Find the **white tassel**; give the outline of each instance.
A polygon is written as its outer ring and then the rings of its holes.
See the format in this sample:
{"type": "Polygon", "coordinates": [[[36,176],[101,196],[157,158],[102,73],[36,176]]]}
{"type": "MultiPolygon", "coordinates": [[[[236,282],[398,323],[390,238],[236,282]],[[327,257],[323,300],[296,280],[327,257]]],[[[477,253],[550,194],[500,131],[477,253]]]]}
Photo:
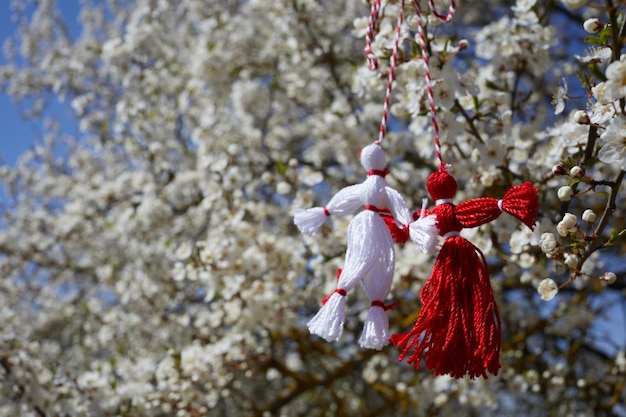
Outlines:
{"type": "Polygon", "coordinates": [[[424,198],[420,217],[409,225],[409,234],[412,241],[417,244],[420,250],[430,255],[436,255],[436,246],[438,242],[438,237],[439,231],[436,225],[437,221],[435,215],[433,214],[426,216],[424,215],[428,201],[424,198]]]}
{"type": "Polygon", "coordinates": [[[390,336],[389,331],[388,316],[383,306],[372,306],[369,310],[364,324],[363,331],[358,341],[361,347],[366,348],[380,350],[389,343],[390,336]]]}
{"type": "Polygon", "coordinates": [[[323,207],[316,207],[305,210],[303,209],[296,209],[294,213],[294,222],[302,234],[308,236],[314,235],[319,228],[325,221],[328,216],[323,207]]]}
{"type": "Polygon", "coordinates": [[[331,342],[338,340],[343,331],[346,301],[344,296],[334,292],[317,313],[307,324],[309,330],[311,334],[315,334],[325,339],[326,341],[331,342]]]}

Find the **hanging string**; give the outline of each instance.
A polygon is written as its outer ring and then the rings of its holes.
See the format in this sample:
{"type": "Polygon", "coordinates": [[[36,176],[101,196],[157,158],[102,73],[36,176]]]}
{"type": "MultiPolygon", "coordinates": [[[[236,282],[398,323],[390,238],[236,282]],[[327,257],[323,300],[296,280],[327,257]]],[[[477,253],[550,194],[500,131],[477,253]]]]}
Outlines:
{"type": "Polygon", "coordinates": [[[366,45],[364,49],[364,53],[366,56],[368,63],[368,68],[370,71],[374,71],[378,69],[378,60],[372,49],[372,44],[374,40],[375,33],[378,27],[379,16],[380,12],[381,0],[372,0],[370,13],[366,35],[366,45]]]}
{"type": "MultiPolygon", "coordinates": [[[[402,0],[398,16],[395,37],[389,65],[387,83],[379,132],[379,139],[373,143],[380,145],[385,137],[386,133],[389,114],[389,106],[392,89],[396,74],[397,59],[401,34],[401,27],[403,22],[404,12],[405,0],[402,0]]],[[[364,52],[368,61],[368,69],[373,70],[378,69],[378,61],[373,51],[371,46],[378,23],[380,11],[380,0],[372,0],[370,14],[366,36],[366,45],[364,52]]]]}
{"type": "MultiPolygon", "coordinates": [[[[418,30],[418,34],[424,68],[426,87],[431,116],[431,123],[434,132],[433,137],[436,157],[439,165],[439,171],[443,172],[447,172],[448,165],[443,160],[441,150],[441,145],[439,135],[439,127],[437,119],[437,112],[432,85],[432,80],[430,72],[429,59],[429,54],[427,46],[427,39],[424,26],[422,10],[418,0],[413,0],[415,10],[417,16],[418,30]]],[[[447,23],[451,21],[454,15],[456,8],[455,0],[452,0],[447,14],[443,14],[437,11],[433,0],[429,0],[429,6],[433,15],[440,19],[443,23],[447,23]]]]}
{"type": "MultiPolygon", "coordinates": [[[[452,19],[456,10],[456,4],[455,0],[452,0],[449,6],[448,14],[443,14],[439,12],[434,4],[434,0],[428,0],[429,7],[434,16],[436,16],[441,22],[445,23],[449,23],[452,19]]],[[[414,2],[419,9],[419,5],[418,0],[414,0],[414,2]]]]}

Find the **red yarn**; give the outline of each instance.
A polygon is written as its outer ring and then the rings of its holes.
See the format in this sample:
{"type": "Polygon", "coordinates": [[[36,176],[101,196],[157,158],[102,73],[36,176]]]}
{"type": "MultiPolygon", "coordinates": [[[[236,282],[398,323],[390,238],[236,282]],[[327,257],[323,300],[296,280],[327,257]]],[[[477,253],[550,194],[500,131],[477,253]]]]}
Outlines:
{"type": "Polygon", "coordinates": [[[499,206],[499,200],[487,197],[477,198],[461,203],[456,206],[456,217],[464,228],[480,226],[498,218],[502,211],[506,212],[521,221],[532,230],[534,230],[535,222],[538,212],[538,190],[529,182],[525,182],[524,184],[513,187],[506,192],[501,202],[501,209],[499,206]]]}
{"type": "Polygon", "coordinates": [[[389,169],[387,168],[383,169],[385,170],[372,170],[368,171],[368,176],[372,176],[372,175],[384,177],[390,173],[389,169]]]}
{"type": "Polygon", "coordinates": [[[532,230],[534,230],[536,218],[538,214],[538,190],[529,182],[525,182],[524,184],[512,187],[503,197],[502,206],[504,211],[512,215],[522,222],[532,230]]]}
{"type": "MultiPolygon", "coordinates": [[[[491,198],[477,198],[455,206],[449,201],[457,190],[457,184],[454,178],[444,171],[438,171],[429,176],[427,187],[433,199],[438,202],[433,211],[436,215],[441,236],[446,237],[429,279],[419,295],[423,305],[414,327],[408,333],[392,335],[390,342],[403,350],[398,359],[402,361],[408,355],[408,362],[419,370],[422,353],[425,357],[425,367],[433,370],[435,375],[448,374],[456,379],[467,375],[472,379],[478,376],[487,377],[487,371],[495,375],[500,368],[499,357],[501,345],[501,321],[490,283],[487,263],[481,251],[458,233],[465,227],[475,227],[497,218],[501,213],[498,200],[491,198]]],[[[507,191],[502,202],[503,210],[509,212],[531,227],[537,212],[537,190],[527,183],[507,191]]]]}
{"type": "Polygon", "coordinates": [[[399,243],[405,243],[410,239],[409,233],[409,229],[408,225],[403,225],[400,227],[397,225],[394,218],[390,216],[384,216],[382,217],[386,224],[393,238],[394,242],[399,243]]]}
{"type": "Polygon", "coordinates": [[[454,378],[460,378],[467,374],[472,379],[478,376],[487,377],[486,371],[496,375],[500,367],[499,358],[501,343],[500,331],[501,322],[490,284],[488,270],[482,253],[466,239],[460,236],[453,236],[446,240],[437,259],[430,278],[420,293],[420,299],[423,305],[418,320],[408,333],[392,335],[391,342],[403,350],[399,358],[400,362],[413,350],[406,361],[419,370],[422,353],[425,354],[425,366],[434,371],[434,375],[448,374],[454,378]]]}
{"type": "Polygon", "coordinates": [[[394,301],[393,303],[389,304],[384,304],[384,302],[380,300],[375,300],[371,302],[371,305],[372,307],[377,306],[382,308],[386,311],[393,309],[396,307],[397,307],[398,303],[394,301]]]}
{"type": "Polygon", "coordinates": [[[322,305],[326,304],[332,295],[336,293],[340,295],[345,297],[347,294],[346,290],[345,290],[341,288],[338,288],[324,298],[321,302],[322,305]]]}
{"type": "Polygon", "coordinates": [[[463,228],[470,228],[479,226],[490,222],[498,218],[502,212],[498,206],[498,199],[487,197],[482,197],[466,201],[458,204],[455,208],[456,217],[463,228]]]}

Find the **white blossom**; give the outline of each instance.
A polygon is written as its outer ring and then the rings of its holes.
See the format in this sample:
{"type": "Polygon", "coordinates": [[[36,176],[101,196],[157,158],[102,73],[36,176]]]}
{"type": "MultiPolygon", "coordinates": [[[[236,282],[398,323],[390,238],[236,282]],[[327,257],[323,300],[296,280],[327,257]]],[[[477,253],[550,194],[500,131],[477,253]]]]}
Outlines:
{"type": "Polygon", "coordinates": [[[600,279],[608,284],[612,284],[617,280],[617,276],[615,273],[611,272],[607,272],[600,276],[600,279]]]}
{"type": "Polygon", "coordinates": [[[598,157],[601,161],[610,164],[617,164],[622,170],[626,170],[626,116],[620,115],[611,120],[610,124],[600,137],[601,148],[598,157]]]}
{"type": "Polygon", "coordinates": [[[554,254],[557,250],[557,244],[555,234],[546,232],[541,235],[540,244],[541,250],[545,253],[549,255],[554,254]]]}
{"type": "Polygon", "coordinates": [[[592,209],[587,209],[583,212],[582,216],[582,220],[585,222],[589,223],[593,223],[595,222],[597,217],[595,213],[592,209]]]}
{"type": "Polygon", "coordinates": [[[561,187],[560,187],[557,193],[558,194],[558,198],[562,201],[570,201],[574,193],[573,192],[572,188],[568,186],[563,186],[561,187]]]}
{"type": "Polygon", "coordinates": [[[600,32],[603,28],[603,26],[599,19],[595,18],[591,18],[586,20],[585,20],[583,24],[584,29],[589,33],[596,33],[600,32]]]}
{"type": "Polygon", "coordinates": [[[555,297],[558,292],[558,288],[554,280],[550,278],[546,278],[541,281],[537,289],[542,299],[543,300],[547,301],[551,300],[555,297]]]}

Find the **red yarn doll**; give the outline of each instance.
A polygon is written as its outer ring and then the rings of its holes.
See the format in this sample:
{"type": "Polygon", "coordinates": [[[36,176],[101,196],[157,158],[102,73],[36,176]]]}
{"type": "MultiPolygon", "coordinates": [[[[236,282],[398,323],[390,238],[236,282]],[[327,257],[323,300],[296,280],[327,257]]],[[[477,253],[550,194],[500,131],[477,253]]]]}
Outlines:
{"type": "MultiPolygon", "coordinates": [[[[433,268],[431,276],[421,291],[420,298],[423,305],[414,327],[408,333],[392,335],[391,342],[402,350],[399,361],[408,356],[408,362],[419,370],[421,355],[425,354],[425,365],[437,375],[448,374],[456,379],[467,375],[472,379],[478,376],[487,377],[486,371],[496,375],[500,367],[499,358],[501,343],[501,322],[489,279],[488,265],[482,252],[459,233],[463,228],[476,227],[494,220],[504,211],[514,216],[532,229],[538,212],[537,189],[528,182],[511,188],[501,200],[486,197],[474,199],[455,205],[451,201],[457,189],[456,180],[444,170],[431,174],[427,182],[428,191],[435,201],[435,207],[431,212],[436,214],[439,233],[444,242],[433,268]]],[[[389,224],[397,241],[407,241],[407,234],[389,224]]]]}

